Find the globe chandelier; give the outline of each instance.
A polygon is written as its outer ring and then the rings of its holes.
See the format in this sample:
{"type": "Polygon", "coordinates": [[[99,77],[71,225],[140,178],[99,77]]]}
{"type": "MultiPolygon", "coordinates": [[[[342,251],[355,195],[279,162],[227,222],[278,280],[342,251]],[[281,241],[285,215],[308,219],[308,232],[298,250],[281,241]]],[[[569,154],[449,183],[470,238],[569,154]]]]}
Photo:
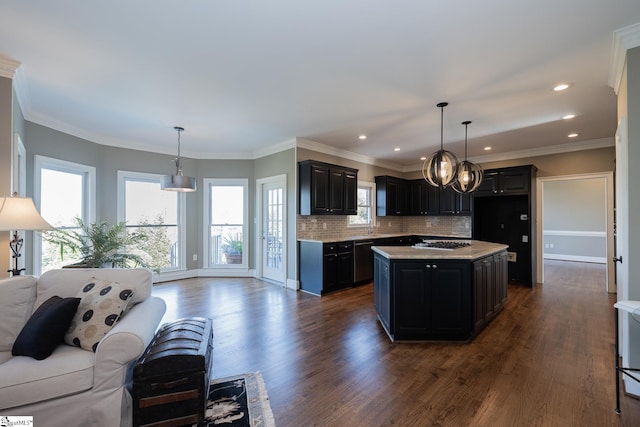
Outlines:
{"type": "Polygon", "coordinates": [[[465,160],[459,163],[458,165],[456,177],[452,184],[452,188],[459,193],[470,193],[476,190],[482,181],[483,177],[483,170],[481,166],[467,160],[467,143],[468,125],[472,123],[471,121],[465,121],[460,123],[465,126],[465,160]]]}
{"type": "Polygon", "coordinates": [[[442,189],[452,184],[456,178],[457,174],[458,161],[456,156],[450,151],[444,150],[443,145],[443,122],[444,108],[449,104],[446,102],[441,102],[436,105],[441,109],[441,148],[426,158],[423,164],[422,173],[425,180],[431,185],[442,189]]]}

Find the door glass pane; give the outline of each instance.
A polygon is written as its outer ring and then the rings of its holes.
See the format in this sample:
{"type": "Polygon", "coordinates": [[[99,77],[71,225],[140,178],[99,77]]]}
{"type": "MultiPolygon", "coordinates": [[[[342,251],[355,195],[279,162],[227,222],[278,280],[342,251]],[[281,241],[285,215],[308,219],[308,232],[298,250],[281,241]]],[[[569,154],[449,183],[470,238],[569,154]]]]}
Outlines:
{"type": "Polygon", "coordinates": [[[267,195],[267,206],[268,212],[266,236],[267,241],[266,256],[266,266],[272,268],[279,270],[282,264],[283,246],[283,192],[282,188],[268,190],[267,195]]]}

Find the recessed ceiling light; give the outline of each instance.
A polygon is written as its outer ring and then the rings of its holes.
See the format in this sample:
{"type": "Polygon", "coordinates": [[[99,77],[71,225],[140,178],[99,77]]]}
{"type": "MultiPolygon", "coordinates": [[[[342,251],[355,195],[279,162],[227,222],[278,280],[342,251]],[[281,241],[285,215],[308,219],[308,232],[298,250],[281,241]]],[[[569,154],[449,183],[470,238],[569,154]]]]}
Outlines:
{"type": "Polygon", "coordinates": [[[577,133],[573,132],[575,133],[571,133],[567,136],[570,138],[574,138],[580,135],[578,134],[580,133],[577,133]]]}
{"type": "Polygon", "coordinates": [[[564,83],[556,85],[553,89],[555,91],[561,91],[566,90],[569,86],[569,84],[564,83]]]}
{"type": "Polygon", "coordinates": [[[367,138],[367,136],[363,134],[362,134],[358,136],[358,139],[362,140],[366,140],[367,138]]]}
{"type": "Polygon", "coordinates": [[[395,149],[393,150],[397,152],[401,150],[400,149],[399,147],[395,147],[397,148],[393,148],[395,149]]]}
{"type": "Polygon", "coordinates": [[[575,114],[568,114],[562,117],[565,120],[571,119],[575,118],[575,114]]]}
{"type": "Polygon", "coordinates": [[[424,156],[419,158],[421,159],[419,160],[423,161],[426,160],[426,157],[424,156]]]}
{"type": "Polygon", "coordinates": [[[485,149],[483,150],[488,151],[492,149],[492,147],[488,146],[487,146],[483,148],[485,149]]]}

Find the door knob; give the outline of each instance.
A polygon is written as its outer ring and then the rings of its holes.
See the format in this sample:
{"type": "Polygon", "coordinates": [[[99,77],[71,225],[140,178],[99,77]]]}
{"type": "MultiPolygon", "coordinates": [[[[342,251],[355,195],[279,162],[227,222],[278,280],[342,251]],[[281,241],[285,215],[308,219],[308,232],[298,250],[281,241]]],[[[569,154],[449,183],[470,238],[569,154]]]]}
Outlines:
{"type": "Polygon", "coordinates": [[[618,256],[620,257],[615,257],[612,259],[614,263],[617,262],[623,263],[621,262],[623,262],[622,257],[623,256],[618,256]]]}

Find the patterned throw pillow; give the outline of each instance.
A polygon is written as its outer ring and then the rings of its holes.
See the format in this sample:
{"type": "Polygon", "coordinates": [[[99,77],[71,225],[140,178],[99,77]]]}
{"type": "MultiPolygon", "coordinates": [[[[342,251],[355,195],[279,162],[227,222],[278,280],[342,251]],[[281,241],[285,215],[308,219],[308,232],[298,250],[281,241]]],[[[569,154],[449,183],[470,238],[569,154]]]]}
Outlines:
{"type": "Polygon", "coordinates": [[[117,282],[95,279],[84,285],[77,297],[82,298],[77,311],[64,338],[66,344],[80,347],[86,350],[95,352],[100,341],[112,328],[122,316],[133,295],[133,291],[130,286],[123,285],[117,282]]]}

